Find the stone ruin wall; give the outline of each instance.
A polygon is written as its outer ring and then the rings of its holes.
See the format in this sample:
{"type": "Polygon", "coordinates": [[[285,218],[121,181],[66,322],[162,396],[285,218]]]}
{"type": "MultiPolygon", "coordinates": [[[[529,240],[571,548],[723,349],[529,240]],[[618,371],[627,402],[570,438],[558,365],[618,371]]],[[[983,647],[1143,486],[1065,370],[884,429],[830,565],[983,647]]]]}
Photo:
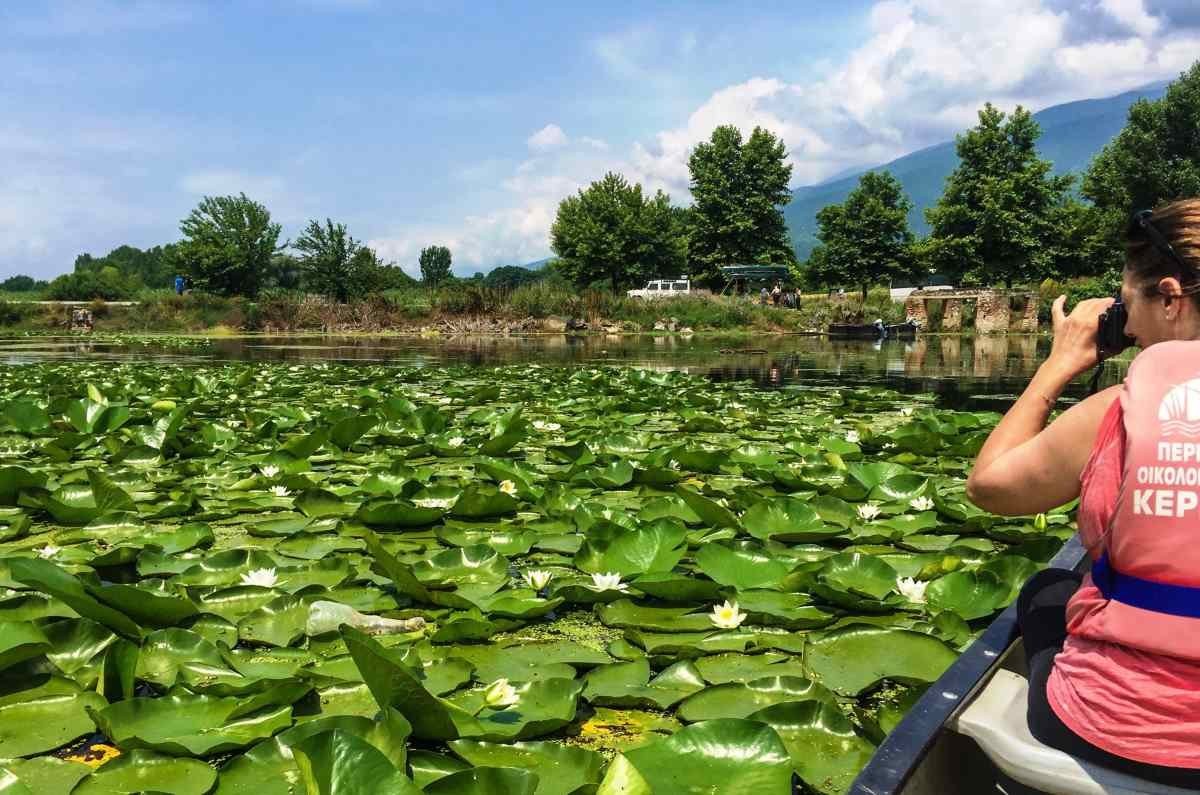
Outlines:
{"type": "Polygon", "coordinates": [[[924,292],[916,290],[906,298],[905,307],[907,317],[917,322],[920,327],[928,329],[929,323],[926,302],[932,300],[944,302],[940,330],[949,332],[960,331],[962,327],[963,301],[972,301],[976,302],[975,330],[982,333],[1001,333],[1011,331],[1032,333],[1038,330],[1039,297],[1037,293],[1025,293],[1026,305],[1015,327],[1012,322],[1009,303],[1012,292],[998,290],[948,290],[924,292]]]}

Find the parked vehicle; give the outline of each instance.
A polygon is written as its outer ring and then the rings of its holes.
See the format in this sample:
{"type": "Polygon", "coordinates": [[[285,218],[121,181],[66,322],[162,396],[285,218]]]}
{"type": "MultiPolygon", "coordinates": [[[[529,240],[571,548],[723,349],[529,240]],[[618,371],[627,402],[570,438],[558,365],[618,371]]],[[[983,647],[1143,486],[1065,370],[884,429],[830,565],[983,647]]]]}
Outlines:
{"type": "Polygon", "coordinates": [[[627,296],[634,298],[667,298],[691,295],[692,291],[690,280],[684,279],[650,280],[644,288],[627,290],[627,296]]]}
{"type": "MultiPolygon", "coordinates": [[[[1009,606],[930,687],[883,742],[849,790],[850,795],[929,795],[1001,793],[1016,795],[1182,795],[1190,790],[1159,785],[1086,762],[1042,744],[1030,734],[1026,721],[1028,693],[1027,674],[1014,604],[1009,606]]],[[[1084,571],[1091,564],[1077,536],[1068,541],[1049,566],[1084,571]]]]}

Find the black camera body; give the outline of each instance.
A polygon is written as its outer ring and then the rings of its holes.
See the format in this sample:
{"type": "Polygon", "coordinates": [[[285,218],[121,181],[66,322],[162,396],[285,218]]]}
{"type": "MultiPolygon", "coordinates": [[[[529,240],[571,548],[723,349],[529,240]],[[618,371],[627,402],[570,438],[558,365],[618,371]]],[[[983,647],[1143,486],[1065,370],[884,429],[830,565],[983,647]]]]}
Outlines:
{"type": "Polygon", "coordinates": [[[1097,347],[1101,359],[1109,358],[1136,344],[1134,338],[1126,335],[1124,331],[1127,318],[1127,311],[1120,294],[1118,293],[1113,304],[1099,317],[1099,323],[1097,333],[1097,347]]]}

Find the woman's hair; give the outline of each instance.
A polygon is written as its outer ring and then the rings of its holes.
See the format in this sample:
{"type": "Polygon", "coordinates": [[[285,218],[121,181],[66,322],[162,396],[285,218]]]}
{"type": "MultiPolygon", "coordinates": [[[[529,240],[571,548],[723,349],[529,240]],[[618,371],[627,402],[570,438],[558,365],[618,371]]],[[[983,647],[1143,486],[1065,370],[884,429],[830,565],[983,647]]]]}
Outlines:
{"type": "Polygon", "coordinates": [[[1141,215],[1130,224],[1126,239],[1126,270],[1136,279],[1145,284],[1149,293],[1157,293],[1157,282],[1163,278],[1175,276],[1180,280],[1185,294],[1191,294],[1195,301],[1200,305],[1200,198],[1188,198],[1161,205],[1147,216],[1141,215]]]}

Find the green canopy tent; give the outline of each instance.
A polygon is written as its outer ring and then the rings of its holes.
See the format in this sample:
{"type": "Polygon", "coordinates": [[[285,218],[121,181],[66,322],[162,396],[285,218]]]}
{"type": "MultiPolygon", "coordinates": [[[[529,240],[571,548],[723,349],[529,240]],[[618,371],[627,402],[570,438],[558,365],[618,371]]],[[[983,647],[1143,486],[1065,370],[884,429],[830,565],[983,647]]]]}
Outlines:
{"type": "Polygon", "coordinates": [[[789,268],[785,266],[757,265],[730,265],[719,267],[726,280],[726,284],[722,291],[722,295],[732,288],[734,293],[752,292],[752,285],[765,284],[772,284],[778,282],[788,283],[792,280],[789,268]]]}

